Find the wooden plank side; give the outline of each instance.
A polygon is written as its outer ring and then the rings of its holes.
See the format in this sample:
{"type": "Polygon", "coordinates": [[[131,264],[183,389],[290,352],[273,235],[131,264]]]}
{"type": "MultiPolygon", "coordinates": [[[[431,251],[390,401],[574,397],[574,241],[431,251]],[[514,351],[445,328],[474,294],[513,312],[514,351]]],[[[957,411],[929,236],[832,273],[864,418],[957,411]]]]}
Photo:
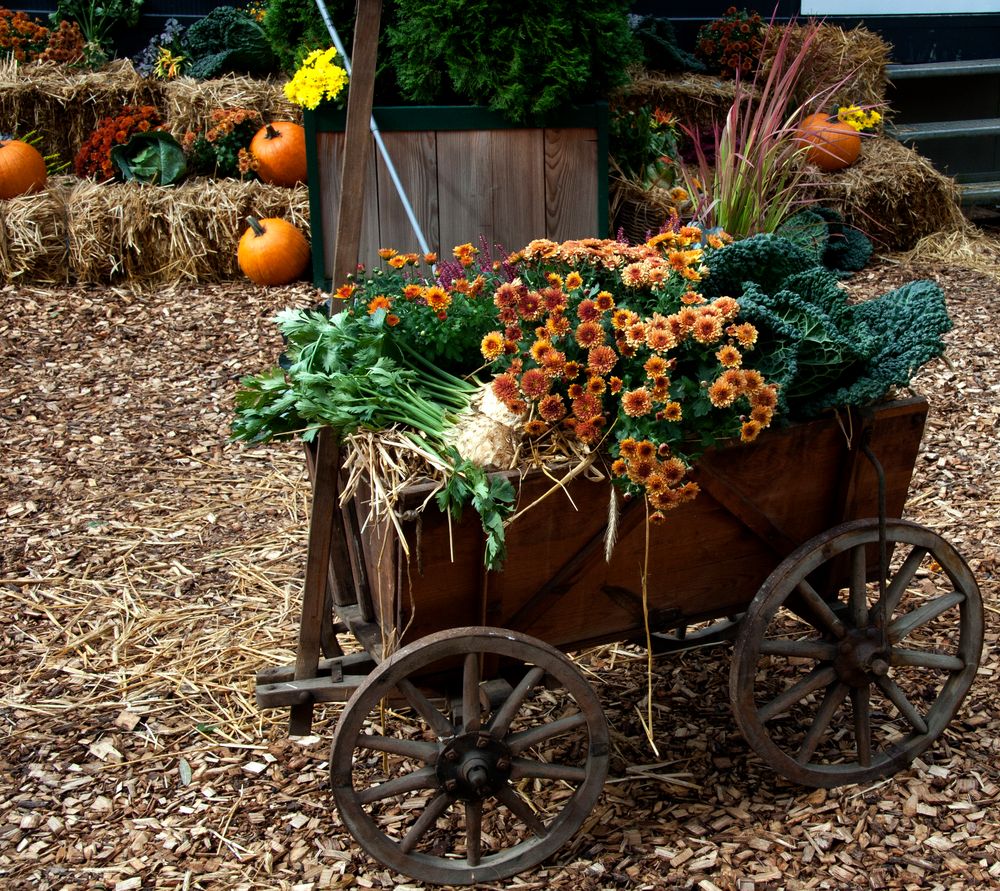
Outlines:
{"type": "Polygon", "coordinates": [[[486,131],[439,131],[436,138],[439,222],[438,243],[432,246],[442,259],[452,259],[452,247],[469,242],[478,246],[479,237],[485,238],[488,244],[494,243],[494,224],[492,208],[492,175],[490,161],[491,135],[486,131]]]}
{"type": "Polygon", "coordinates": [[[518,250],[534,239],[544,236],[546,223],[545,202],[544,135],[541,129],[513,129],[490,132],[490,159],[493,187],[492,195],[493,241],[509,252],[518,250]]]}
{"type": "MultiPolygon", "coordinates": [[[[336,228],[339,210],[340,194],[340,173],[342,166],[344,133],[322,132],[317,135],[317,150],[321,189],[324,272],[325,278],[333,280],[333,261],[336,245],[336,228]]],[[[366,164],[365,199],[361,220],[361,234],[360,257],[376,256],[379,244],[377,180],[375,159],[372,152],[366,164]]],[[[343,282],[333,282],[334,289],[343,282]]]]}
{"type": "MultiPolygon", "coordinates": [[[[437,165],[435,133],[429,131],[399,133],[383,133],[383,140],[429,246],[436,251],[439,240],[437,165]]],[[[384,161],[380,154],[377,159],[379,233],[380,247],[393,248],[401,253],[420,252],[420,246],[384,161]]],[[[370,265],[378,259],[363,254],[362,261],[370,265]]]]}
{"type": "Polygon", "coordinates": [[[544,188],[545,216],[544,233],[546,237],[556,241],[594,237],[598,234],[597,216],[598,186],[596,170],[597,164],[597,131],[592,129],[551,129],[544,130],[544,188]]]}

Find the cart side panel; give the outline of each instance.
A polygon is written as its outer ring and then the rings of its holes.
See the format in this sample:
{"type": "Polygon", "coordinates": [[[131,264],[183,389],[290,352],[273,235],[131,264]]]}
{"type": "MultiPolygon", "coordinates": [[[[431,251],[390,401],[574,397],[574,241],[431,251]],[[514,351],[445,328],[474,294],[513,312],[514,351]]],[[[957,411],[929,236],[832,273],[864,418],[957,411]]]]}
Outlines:
{"type": "MultiPolygon", "coordinates": [[[[419,542],[414,523],[406,526],[411,555],[408,564],[401,558],[394,612],[408,627],[404,641],[452,626],[484,623],[521,630],[563,648],[639,636],[643,633],[641,574],[646,552],[646,523],[642,502],[623,506],[618,522],[619,535],[610,564],[603,559],[603,532],[608,520],[611,483],[576,478],[517,519],[507,530],[508,557],[503,572],[482,574],[482,536],[473,514],[449,528],[445,517],[432,508],[422,514],[419,542]]],[[[854,458],[859,439],[848,440],[841,424],[831,418],[770,432],[751,446],[738,446],[705,455],[697,475],[703,491],[695,500],[668,513],[665,524],[649,528],[649,613],[653,630],[743,611],[773,568],[795,547],[838,521],[877,514],[877,490],[874,473],[864,458],[854,458]]],[[[889,516],[901,514],[920,438],[927,403],[914,400],[877,409],[871,442],[886,471],[889,516]]],[[[529,474],[521,484],[519,506],[529,505],[554,486],[543,474],[529,474]]]]}

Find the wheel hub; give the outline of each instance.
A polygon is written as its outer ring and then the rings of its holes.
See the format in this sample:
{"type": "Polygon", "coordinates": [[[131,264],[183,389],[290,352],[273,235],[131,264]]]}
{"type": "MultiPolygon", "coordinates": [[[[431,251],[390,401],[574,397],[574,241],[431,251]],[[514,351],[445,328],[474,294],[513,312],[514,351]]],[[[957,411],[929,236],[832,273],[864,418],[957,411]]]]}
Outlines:
{"type": "Polygon", "coordinates": [[[874,678],[886,675],[889,668],[889,648],[882,645],[881,634],[877,627],[852,630],[838,645],[838,652],[834,664],[840,680],[854,687],[861,687],[870,684],[874,678]]]}
{"type": "Polygon", "coordinates": [[[436,765],[436,769],[441,788],[458,798],[465,800],[480,800],[492,794],[509,779],[511,770],[511,754],[509,748],[486,732],[470,732],[458,736],[448,742],[441,752],[436,765]]]}

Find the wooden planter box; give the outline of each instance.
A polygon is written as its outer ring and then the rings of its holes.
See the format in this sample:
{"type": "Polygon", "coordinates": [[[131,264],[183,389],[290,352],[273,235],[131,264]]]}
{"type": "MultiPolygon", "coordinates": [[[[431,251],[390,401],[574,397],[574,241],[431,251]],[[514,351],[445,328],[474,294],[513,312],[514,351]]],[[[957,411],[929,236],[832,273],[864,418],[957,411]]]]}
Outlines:
{"type": "MultiPolygon", "coordinates": [[[[477,248],[479,237],[510,252],[538,237],[560,240],[607,235],[607,107],[588,106],[548,120],[543,128],[514,127],[497,114],[481,107],[386,107],[373,109],[383,138],[432,251],[449,260],[453,246],[471,241],[477,248]]],[[[321,107],[305,114],[313,256],[313,280],[318,287],[329,288],[331,284],[346,113],[339,109],[321,107]]],[[[388,246],[404,253],[420,249],[373,138],[368,169],[359,261],[369,267],[378,261],[378,248],[388,246]]]]}

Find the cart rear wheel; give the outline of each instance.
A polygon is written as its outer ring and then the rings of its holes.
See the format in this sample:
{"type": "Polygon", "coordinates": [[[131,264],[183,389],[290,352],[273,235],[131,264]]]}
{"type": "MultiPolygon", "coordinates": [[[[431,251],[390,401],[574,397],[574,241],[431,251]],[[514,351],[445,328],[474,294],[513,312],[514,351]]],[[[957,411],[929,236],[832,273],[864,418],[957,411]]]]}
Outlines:
{"type": "Polygon", "coordinates": [[[730,679],[730,696],[736,720],[750,745],[770,766],[793,782],[824,787],[872,781],[900,770],[941,735],[969,689],[978,669],[983,637],[983,608],[979,589],[965,561],[946,541],[926,528],[904,521],[887,522],[888,563],[884,605],[880,603],[878,576],[879,522],[874,519],[851,522],[823,533],[797,549],[768,578],[750,606],[736,644],[730,679]],[[833,573],[843,579],[843,588],[822,580],[833,573]]]}
{"type": "Polygon", "coordinates": [[[330,762],[333,791],[343,822],[366,852],[387,866],[418,880],[449,884],[473,884],[500,880],[541,863],[578,831],[600,795],[608,768],[608,728],[597,697],[570,659],[549,645],[518,633],[480,627],[452,629],[425,637],[401,649],[372,672],[346,705],[334,737],[330,762]],[[487,671],[499,665],[508,684],[483,680],[484,664],[487,671]],[[437,678],[444,678],[438,699],[417,686],[437,678]]]}

